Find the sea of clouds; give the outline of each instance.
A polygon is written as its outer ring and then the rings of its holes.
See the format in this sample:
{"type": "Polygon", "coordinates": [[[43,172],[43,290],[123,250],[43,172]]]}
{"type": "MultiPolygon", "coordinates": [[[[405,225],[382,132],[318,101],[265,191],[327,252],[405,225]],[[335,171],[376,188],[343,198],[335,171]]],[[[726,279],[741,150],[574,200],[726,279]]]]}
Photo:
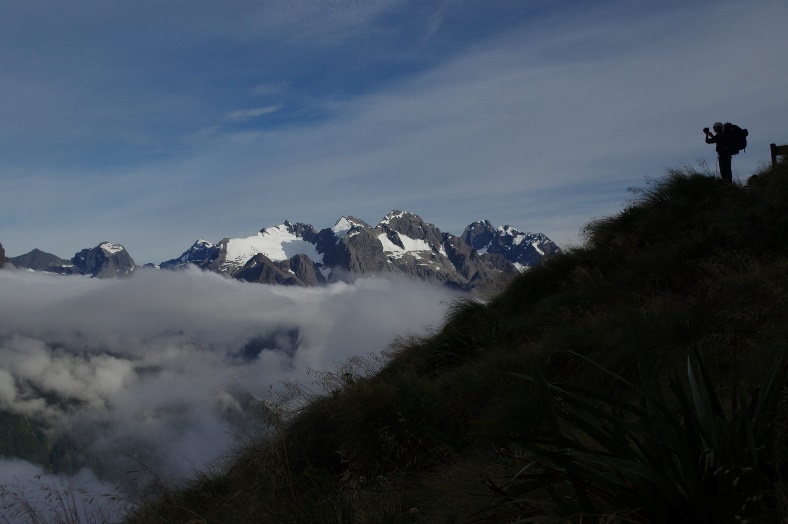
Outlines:
{"type": "MultiPolygon", "coordinates": [[[[398,335],[423,334],[441,323],[455,295],[449,290],[418,281],[363,278],[351,284],[339,283],[319,288],[299,288],[243,283],[197,269],[184,271],[143,270],[128,279],[104,280],[9,270],[0,270],[0,409],[46,422],[57,434],[69,434],[88,454],[93,471],[81,472],[81,481],[122,482],[124,472],[143,469],[164,479],[186,478],[235,447],[239,433],[259,431],[261,403],[287,381],[310,382],[309,370],[332,370],[353,356],[381,353],[398,335]]],[[[0,460],[0,485],[22,485],[37,475],[48,478],[40,468],[9,458],[0,460]]]]}

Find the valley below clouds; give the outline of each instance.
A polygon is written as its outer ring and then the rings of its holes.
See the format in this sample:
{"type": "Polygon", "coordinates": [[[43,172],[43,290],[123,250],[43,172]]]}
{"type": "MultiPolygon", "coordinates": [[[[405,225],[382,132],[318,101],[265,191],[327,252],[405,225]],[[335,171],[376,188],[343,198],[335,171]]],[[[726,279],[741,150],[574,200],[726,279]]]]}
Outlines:
{"type": "MultiPolygon", "coordinates": [[[[254,436],[265,430],[262,422],[263,400],[283,388],[283,381],[311,382],[310,370],[332,370],[353,356],[381,353],[397,336],[420,335],[440,324],[455,295],[447,289],[409,280],[365,279],[318,288],[296,288],[243,283],[198,270],[174,271],[143,270],[129,278],[104,280],[8,270],[0,271],[0,411],[24,416],[43,425],[51,438],[67,438],[81,458],[72,464],[84,477],[123,485],[130,470],[143,470],[166,481],[184,478],[226,455],[238,442],[239,436],[254,436]]],[[[27,482],[32,471],[45,471],[9,456],[0,463],[0,485],[27,482]]]]}

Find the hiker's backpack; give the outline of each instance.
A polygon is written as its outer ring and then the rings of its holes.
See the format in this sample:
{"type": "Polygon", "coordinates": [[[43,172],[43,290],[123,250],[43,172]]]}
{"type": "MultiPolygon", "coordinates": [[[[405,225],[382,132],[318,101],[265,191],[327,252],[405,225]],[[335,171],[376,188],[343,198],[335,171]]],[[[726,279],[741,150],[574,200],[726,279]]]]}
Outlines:
{"type": "Polygon", "coordinates": [[[731,155],[735,155],[747,148],[747,142],[748,130],[728,122],[723,125],[723,132],[728,150],[731,155]]]}

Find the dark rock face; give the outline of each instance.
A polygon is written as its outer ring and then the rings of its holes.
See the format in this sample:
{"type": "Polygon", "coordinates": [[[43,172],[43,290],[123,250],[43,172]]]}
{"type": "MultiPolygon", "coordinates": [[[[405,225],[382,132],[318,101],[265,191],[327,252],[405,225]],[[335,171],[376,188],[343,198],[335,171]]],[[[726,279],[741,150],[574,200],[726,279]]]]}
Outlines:
{"type": "Polygon", "coordinates": [[[457,237],[449,237],[444,245],[447,255],[458,272],[474,287],[488,281],[495,281],[512,278],[519,273],[515,266],[503,256],[489,253],[481,254],[476,250],[457,237]]]}
{"type": "Polygon", "coordinates": [[[71,261],[59,258],[55,255],[34,248],[33,250],[23,255],[16,257],[9,258],[9,262],[18,268],[31,269],[37,271],[50,272],[64,274],[71,274],[73,270],[71,261]]]}
{"type": "Polygon", "coordinates": [[[326,282],[317,265],[305,255],[301,254],[295,255],[291,259],[282,261],[273,261],[262,254],[257,254],[248,261],[244,267],[233,275],[236,279],[245,281],[272,284],[300,286],[305,287],[318,285],[326,282]]]}
{"type": "Polygon", "coordinates": [[[466,227],[462,235],[462,241],[467,245],[476,250],[480,250],[487,247],[492,242],[495,237],[495,229],[489,221],[488,220],[475,222],[466,227]]]}
{"type": "Polygon", "coordinates": [[[5,251],[1,243],[0,244],[0,267],[1,269],[4,265],[5,261],[5,251]]]}
{"type": "Polygon", "coordinates": [[[134,270],[136,266],[133,260],[122,245],[105,242],[92,249],[84,249],[76,254],[72,259],[72,262],[77,271],[81,274],[97,278],[105,278],[122,277],[130,275],[134,270]]]}
{"type": "Polygon", "coordinates": [[[329,267],[337,267],[344,271],[358,274],[383,273],[392,271],[384,254],[382,244],[371,228],[355,226],[342,238],[337,240],[331,250],[324,253],[324,264],[329,267]]]}
{"type": "Polygon", "coordinates": [[[449,237],[444,243],[444,248],[450,261],[459,274],[463,276],[468,281],[474,278],[475,274],[479,272],[479,267],[480,257],[476,251],[466,244],[462,243],[458,237],[449,237]]]}
{"type": "Polygon", "coordinates": [[[319,267],[310,259],[305,255],[299,254],[292,257],[287,261],[282,261],[282,267],[292,273],[304,286],[314,286],[325,283],[326,279],[321,272],[319,267]]]}
{"type": "Polygon", "coordinates": [[[319,232],[311,225],[300,223],[292,224],[285,220],[284,225],[288,231],[297,237],[302,238],[306,241],[314,244],[316,243],[319,232]]]}
{"type": "Polygon", "coordinates": [[[263,254],[258,254],[249,260],[245,266],[233,276],[237,279],[250,282],[268,283],[284,285],[299,285],[298,279],[293,275],[288,273],[277,263],[271,260],[263,254]]]}

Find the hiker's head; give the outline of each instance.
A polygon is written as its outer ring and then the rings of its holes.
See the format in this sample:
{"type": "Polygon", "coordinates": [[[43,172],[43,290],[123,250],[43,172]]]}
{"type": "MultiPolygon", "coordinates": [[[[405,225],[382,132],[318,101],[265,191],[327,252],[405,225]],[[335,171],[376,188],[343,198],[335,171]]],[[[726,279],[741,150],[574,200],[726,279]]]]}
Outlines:
{"type": "Polygon", "coordinates": [[[713,128],[714,132],[718,134],[718,133],[722,132],[723,126],[724,125],[720,122],[716,122],[713,124],[713,128]]]}

